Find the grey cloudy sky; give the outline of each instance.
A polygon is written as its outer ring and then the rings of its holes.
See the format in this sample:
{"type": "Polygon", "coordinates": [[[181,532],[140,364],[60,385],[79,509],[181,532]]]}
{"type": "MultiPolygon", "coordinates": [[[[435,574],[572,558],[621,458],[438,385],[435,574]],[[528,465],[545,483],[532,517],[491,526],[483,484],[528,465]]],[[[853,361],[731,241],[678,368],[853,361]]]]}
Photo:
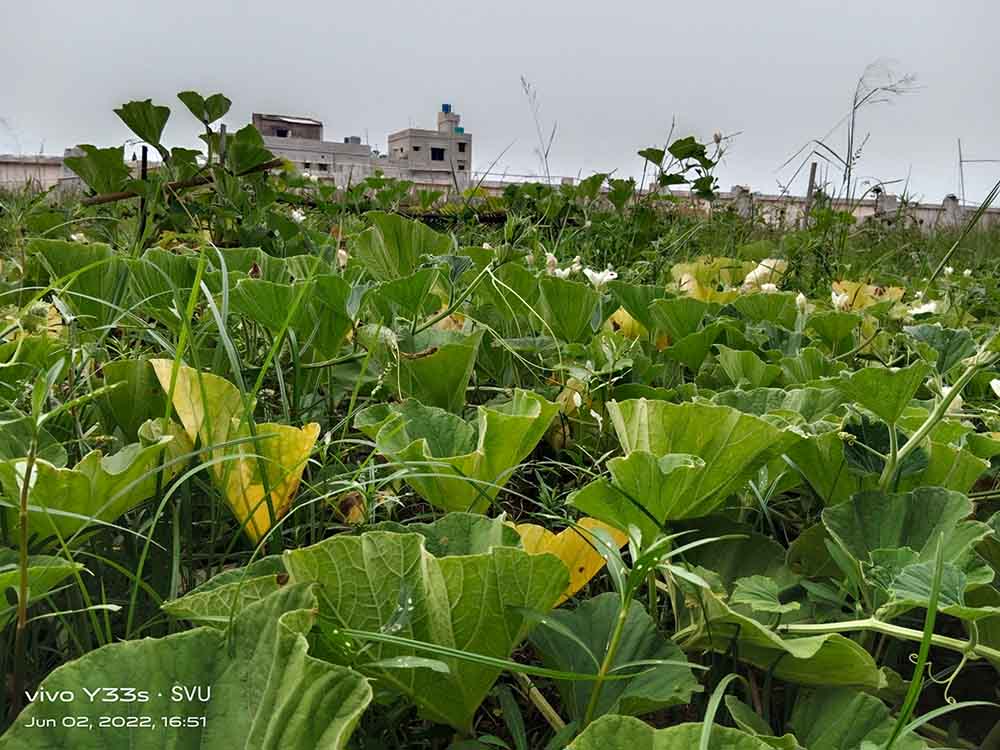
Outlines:
{"type": "MultiPolygon", "coordinates": [[[[775,193],[781,163],[811,138],[823,136],[848,110],[857,77],[876,59],[890,60],[896,72],[917,74],[920,90],[861,113],[859,129],[870,134],[859,173],[884,180],[907,179],[915,195],[931,202],[958,190],[956,138],[962,137],[967,158],[1000,158],[1000,58],[994,48],[1000,13],[996,0],[964,0],[961,4],[924,0],[707,2],[522,0],[390,2],[179,0],[0,0],[0,119],[0,151],[57,153],[73,143],[115,144],[129,137],[111,109],[130,99],[151,97],[175,110],[166,135],[171,144],[192,144],[197,128],[174,94],[180,90],[223,91],[234,101],[227,125],[245,125],[253,111],[308,115],[324,120],[328,139],[367,133],[371,143],[384,149],[386,133],[409,125],[433,127],[439,103],[452,102],[474,140],[475,169],[483,169],[513,142],[497,166],[514,173],[538,172],[536,129],[519,78],[523,74],[536,89],[544,128],[559,123],[549,162],[553,174],[574,175],[617,169],[626,174],[640,170],[637,149],[662,142],[674,117],[678,135],[740,132],[718,173],[724,189],[736,183],[775,193]]],[[[966,166],[966,195],[978,201],[1000,174],[1000,164],[966,166]]],[[[837,133],[830,144],[842,149],[843,134],[837,133]]],[[[804,192],[804,175],[792,189],[804,192]]]]}

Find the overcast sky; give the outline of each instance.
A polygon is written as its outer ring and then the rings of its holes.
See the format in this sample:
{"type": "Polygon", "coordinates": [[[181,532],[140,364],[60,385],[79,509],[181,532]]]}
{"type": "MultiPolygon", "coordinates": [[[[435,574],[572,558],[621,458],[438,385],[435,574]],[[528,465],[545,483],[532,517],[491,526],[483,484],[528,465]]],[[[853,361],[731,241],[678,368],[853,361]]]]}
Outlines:
{"type": "MultiPolygon", "coordinates": [[[[911,193],[932,203],[959,189],[956,140],[961,136],[966,158],[1000,158],[1000,59],[994,46],[1000,23],[1000,4],[994,0],[965,0],[960,4],[929,0],[707,2],[522,0],[390,2],[215,0],[85,0],[0,0],[0,152],[56,154],[76,143],[121,144],[129,135],[111,109],[125,101],[150,97],[174,110],[166,134],[170,144],[193,145],[197,127],[175,95],[179,90],[222,91],[234,101],[226,122],[232,128],[248,123],[252,110],[322,118],[328,140],[358,134],[384,150],[386,133],[409,126],[434,127],[439,104],[450,101],[473,137],[475,169],[484,169],[511,144],[496,166],[512,173],[539,172],[535,126],[520,79],[523,74],[536,90],[543,129],[559,123],[550,156],[551,173],[574,176],[615,169],[633,175],[642,168],[636,150],[662,142],[675,118],[677,135],[738,132],[718,173],[723,188],[746,183],[755,191],[772,192],[792,174],[779,166],[810,139],[824,136],[849,110],[856,81],[870,62],[886,59],[897,74],[916,74],[919,90],[860,112],[858,132],[869,134],[859,172],[884,181],[909,179],[911,193]]],[[[1000,174],[1000,164],[966,165],[966,196],[979,201],[1000,174]]],[[[829,144],[842,151],[845,133],[837,131],[829,144]]],[[[804,193],[805,174],[791,188],[804,193]]]]}

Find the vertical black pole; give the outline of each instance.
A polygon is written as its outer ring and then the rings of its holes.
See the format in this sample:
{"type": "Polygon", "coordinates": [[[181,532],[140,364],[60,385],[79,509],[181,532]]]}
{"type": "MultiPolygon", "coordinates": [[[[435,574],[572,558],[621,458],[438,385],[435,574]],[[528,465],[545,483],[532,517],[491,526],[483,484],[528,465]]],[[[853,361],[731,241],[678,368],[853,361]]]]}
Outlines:
{"type": "MultiPolygon", "coordinates": [[[[140,202],[139,211],[140,215],[139,220],[139,231],[140,249],[146,226],[146,207],[147,201],[144,193],[140,198],[140,202]]],[[[147,181],[148,171],[148,147],[143,145],[141,151],[141,156],[140,177],[143,182],[147,181]]]]}

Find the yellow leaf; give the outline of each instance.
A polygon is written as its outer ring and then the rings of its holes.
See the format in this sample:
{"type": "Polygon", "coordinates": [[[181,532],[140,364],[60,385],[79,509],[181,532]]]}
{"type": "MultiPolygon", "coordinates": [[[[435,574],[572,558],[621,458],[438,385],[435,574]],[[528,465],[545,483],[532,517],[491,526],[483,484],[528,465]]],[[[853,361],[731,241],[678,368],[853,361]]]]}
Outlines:
{"type": "Polygon", "coordinates": [[[318,423],[310,423],[300,429],[293,426],[271,423],[257,425],[258,440],[242,443],[233,449],[240,457],[223,463],[221,483],[226,501],[252,540],[257,543],[271,528],[272,510],[275,522],[287,513],[320,430],[318,423]],[[265,476],[269,487],[270,509],[265,494],[265,476]]]}
{"type": "MultiPolygon", "coordinates": [[[[216,446],[251,434],[245,419],[243,398],[237,387],[224,378],[185,366],[179,366],[173,393],[173,408],[192,443],[197,439],[209,458],[216,460],[211,469],[213,480],[248,535],[256,543],[271,529],[271,510],[276,521],[287,512],[301,479],[304,467],[319,433],[319,424],[311,423],[300,429],[293,426],[269,423],[255,426],[258,439],[223,448],[216,446]],[[265,497],[265,477],[270,505],[265,497]]],[[[150,361],[164,391],[169,393],[173,360],[159,359],[150,361]]]]}
{"type": "Polygon", "coordinates": [[[645,327],[626,311],[624,307],[620,307],[609,317],[609,324],[612,330],[617,331],[627,338],[632,339],[644,338],[647,334],[645,327]]]}
{"type": "Polygon", "coordinates": [[[846,306],[841,309],[856,310],[861,310],[887,300],[898,302],[904,297],[905,290],[900,287],[886,287],[870,285],[859,282],[843,280],[833,282],[832,287],[835,294],[847,296],[846,306]]]}
{"type": "Polygon", "coordinates": [[[600,529],[606,532],[620,547],[627,542],[627,534],[594,518],[584,517],[577,524],[583,531],[575,527],[570,527],[556,534],[541,526],[530,524],[516,524],[515,528],[521,537],[522,547],[530,554],[550,553],[556,555],[566,566],[570,574],[570,584],[556,604],[557,606],[567,600],[586,585],[605,565],[605,560],[595,548],[600,548],[601,542],[588,532],[600,529]]]}

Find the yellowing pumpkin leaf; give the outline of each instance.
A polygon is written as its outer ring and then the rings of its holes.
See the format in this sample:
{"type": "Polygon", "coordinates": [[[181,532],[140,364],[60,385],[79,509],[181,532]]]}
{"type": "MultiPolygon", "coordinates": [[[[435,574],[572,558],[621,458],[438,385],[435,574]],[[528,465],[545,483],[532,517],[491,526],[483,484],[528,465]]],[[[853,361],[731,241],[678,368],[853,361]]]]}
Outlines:
{"type": "Polygon", "coordinates": [[[305,465],[319,434],[319,424],[310,423],[300,429],[293,426],[271,423],[257,425],[257,440],[240,444],[233,449],[241,457],[221,464],[221,484],[227,502],[243,525],[246,532],[254,542],[258,542],[271,528],[271,513],[276,521],[286,514],[300,482],[305,465]],[[270,508],[265,497],[265,479],[269,490],[270,508]]]}
{"type": "Polygon", "coordinates": [[[570,576],[570,583],[555,606],[564,602],[581,589],[604,567],[605,561],[599,552],[601,541],[595,538],[591,532],[598,529],[607,533],[620,547],[628,541],[627,534],[594,518],[584,517],[578,523],[578,527],[568,527],[557,535],[542,526],[531,524],[516,524],[515,528],[521,537],[523,549],[530,554],[550,553],[556,555],[568,569],[570,576]]]}
{"type": "Polygon", "coordinates": [[[647,334],[645,327],[630,314],[626,310],[624,307],[619,307],[610,317],[608,323],[611,330],[619,332],[625,337],[631,339],[635,339],[644,338],[647,334]]]}
{"type": "Polygon", "coordinates": [[[888,300],[898,303],[904,295],[905,291],[902,287],[886,287],[870,285],[852,281],[843,280],[833,282],[832,287],[835,295],[846,295],[847,298],[840,308],[847,310],[860,310],[888,300]]]}
{"type": "MultiPolygon", "coordinates": [[[[244,400],[237,387],[226,379],[185,366],[179,366],[173,392],[173,407],[191,442],[198,440],[209,458],[218,459],[211,468],[213,480],[248,535],[256,543],[271,529],[271,519],[278,520],[287,512],[299,484],[305,464],[319,434],[319,424],[311,423],[300,429],[293,426],[268,423],[257,425],[255,433],[259,439],[221,448],[220,444],[251,436],[245,417],[244,400]],[[265,485],[269,499],[265,497],[265,485]]],[[[173,360],[150,360],[155,373],[165,392],[169,392],[173,366],[173,360]]]]}

